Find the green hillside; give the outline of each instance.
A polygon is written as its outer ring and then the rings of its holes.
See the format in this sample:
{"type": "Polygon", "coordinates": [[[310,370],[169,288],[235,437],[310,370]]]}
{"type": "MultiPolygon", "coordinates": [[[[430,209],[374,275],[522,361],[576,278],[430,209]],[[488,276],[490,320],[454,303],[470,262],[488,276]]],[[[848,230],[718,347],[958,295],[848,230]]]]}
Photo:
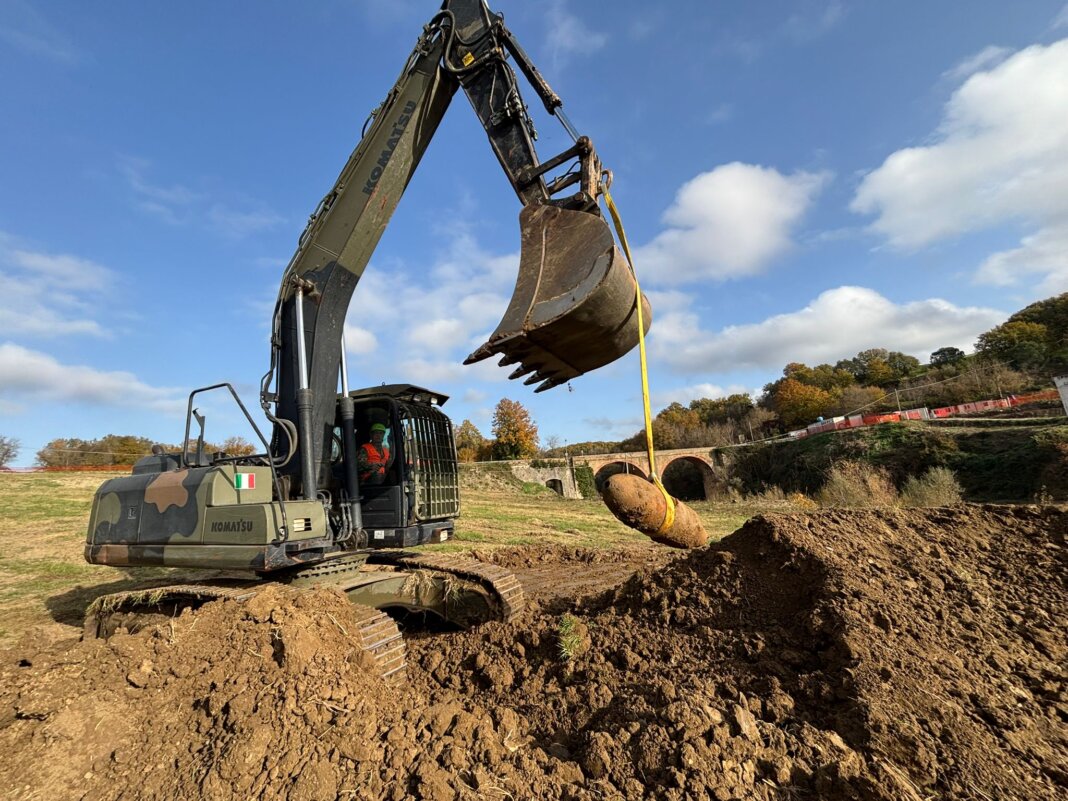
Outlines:
{"type": "Polygon", "coordinates": [[[1057,501],[1068,500],[1068,419],[1063,417],[1016,421],[955,421],[954,426],[917,422],[885,424],[861,429],[827,433],[794,441],[771,443],[760,447],[731,451],[731,478],[741,492],[750,494],[776,485],[787,492],[816,493],[832,463],[842,459],[862,460],[887,469],[900,488],[910,475],[918,475],[937,465],[953,470],[964,489],[966,500],[984,502],[1030,502],[1041,496],[1057,501]]]}

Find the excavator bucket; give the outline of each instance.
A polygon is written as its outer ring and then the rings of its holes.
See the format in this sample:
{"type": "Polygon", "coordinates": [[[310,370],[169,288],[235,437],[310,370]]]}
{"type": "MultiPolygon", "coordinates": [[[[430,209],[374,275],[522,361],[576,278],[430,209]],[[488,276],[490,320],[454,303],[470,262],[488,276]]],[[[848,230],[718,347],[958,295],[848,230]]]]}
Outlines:
{"type": "MultiPolygon", "coordinates": [[[[516,285],[504,317],[489,339],[465,360],[466,365],[500,354],[500,365],[519,364],[509,378],[528,376],[524,384],[540,383],[535,392],[544,391],[620,358],[638,343],[635,279],[606,222],[594,214],[544,205],[527,205],[520,214],[521,238],[521,259],[516,285]]],[[[651,307],[643,294],[643,320],[646,331],[651,323],[651,307]]]]}

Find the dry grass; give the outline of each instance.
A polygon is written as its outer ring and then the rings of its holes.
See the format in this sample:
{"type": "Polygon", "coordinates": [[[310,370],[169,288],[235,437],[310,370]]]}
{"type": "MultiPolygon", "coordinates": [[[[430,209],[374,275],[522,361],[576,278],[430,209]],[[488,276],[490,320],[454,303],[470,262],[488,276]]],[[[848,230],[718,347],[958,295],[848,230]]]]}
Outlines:
{"type": "Polygon", "coordinates": [[[588,645],[587,635],[580,628],[583,624],[576,618],[570,614],[564,614],[559,620],[557,628],[558,653],[561,660],[567,662],[581,656],[588,645]]]}
{"type": "Polygon", "coordinates": [[[889,475],[886,471],[865,462],[844,460],[835,463],[828,472],[826,481],[817,494],[818,502],[825,507],[866,508],[884,507],[897,505],[899,500],[897,491],[889,475]]]}
{"type": "Polygon", "coordinates": [[[962,488],[955,475],[950,469],[936,466],[920,477],[910,476],[902,490],[901,497],[904,505],[914,507],[941,507],[962,503],[962,488]]]}
{"type": "Polygon", "coordinates": [[[160,568],[140,568],[125,570],[89,565],[84,560],[83,550],[92,496],[103,481],[120,474],[94,473],[0,473],[0,609],[0,646],[11,645],[26,630],[42,624],[62,623],[51,634],[71,636],[79,633],[73,626],[80,627],[86,608],[102,594],[133,589],[147,580],[172,575],[176,577],[203,577],[205,572],[177,571],[160,568]]]}
{"type": "MultiPolygon", "coordinates": [[[[157,584],[162,580],[205,580],[213,572],[148,567],[124,569],[88,565],[84,560],[83,550],[92,496],[102,481],[120,474],[97,473],[0,473],[0,642],[0,647],[11,645],[26,631],[44,625],[52,636],[77,636],[86,608],[103,594],[142,588],[147,580],[157,584]]],[[[520,487],[501,482],[490,486],[466,489],[454,540],[434,549],[459,550],[514,545],[560,544],[592,548],[639,547],[660,548],[641,535],[621,525],[598,500],[567,500],[551,492],[527,494],[520,487]]],[[[773,505],[690,502],[714,540],[737,529],[754,513],[782,510],[782,502],[773,505]]]]}

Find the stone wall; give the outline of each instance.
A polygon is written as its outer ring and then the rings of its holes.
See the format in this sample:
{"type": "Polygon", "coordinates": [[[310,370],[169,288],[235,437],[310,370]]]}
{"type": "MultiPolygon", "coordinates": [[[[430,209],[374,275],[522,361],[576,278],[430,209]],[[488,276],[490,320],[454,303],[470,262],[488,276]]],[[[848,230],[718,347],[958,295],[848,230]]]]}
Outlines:
{"type": "Polygon", "coordinates": [[[581,495],[576,484],[571,470],[567,466],[553,467],[532,467],[528,462],[516,461],[507,463],[513,474],[519,481],[535,483],[550,487],[566,498],[573,499],[580,499],[581,495]]]}

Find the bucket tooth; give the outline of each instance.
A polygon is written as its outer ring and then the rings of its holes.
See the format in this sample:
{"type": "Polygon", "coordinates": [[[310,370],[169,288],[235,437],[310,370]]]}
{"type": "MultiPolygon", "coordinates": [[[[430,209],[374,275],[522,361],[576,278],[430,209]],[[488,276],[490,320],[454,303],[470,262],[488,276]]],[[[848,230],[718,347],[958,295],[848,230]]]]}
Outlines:
{"type": "Polygon", "coordinates": [[[521,361],[521,357],[515,354],[505,354],[498,362],[498,366],[505,367],[517,363],[521,361]]]}
{"type": "Polygon", "coordinates": [[[522,384],[529,386],[544,380],[549,377],[548,374],[538,371],[526,379],[522,384]]]}
{"type": "Polygon", "coordinates": [[[481,346],[473,352],[464,360],[463,365],[469,365],[481,361],[491,356],[496,352],[488,343],[481,346]]]}
{"type": "Polygon", "coordinates": [[[567,379],[562,377],[553,377],[546,380],[533,391],[537,393],[543,392],[565,383],[567,379]]]}
{"type": "Polygon", "coordinates": [[[509,380],[512,380],[520,378],[535,370],[535,366],[521,366],[517,368],[508,376],[509,380]]]}

